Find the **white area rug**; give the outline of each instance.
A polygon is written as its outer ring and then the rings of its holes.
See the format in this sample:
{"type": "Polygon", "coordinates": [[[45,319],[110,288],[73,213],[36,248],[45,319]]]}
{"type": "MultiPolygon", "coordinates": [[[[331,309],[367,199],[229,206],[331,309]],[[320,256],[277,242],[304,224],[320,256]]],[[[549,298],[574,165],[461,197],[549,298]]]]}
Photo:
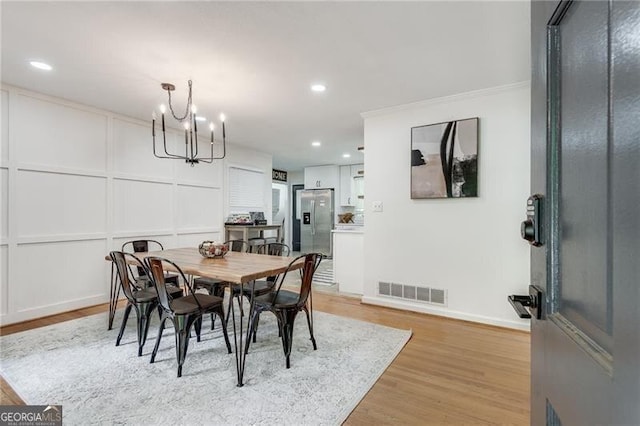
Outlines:
{"type": "Polygon", "coordinates": [[[314,312],[317,352],[312,348],[304,315],[297,317],[290,367],[287,371],[274,316],[262,313],[257,344],[252,344],[247,360],[244,387],[236,388],[235,355],[227,353],[219,326],[212,332],[206,319],[203,325],[203,340],[199,342],[192,338],[181,378],[175,377],[177,368],[172,327],[166,329],[155,364],[149,364],[149,357],[155,343],[158,319],[154,316],[142,357],[137,357],[135,318],[132,314],[121,345],[116,348],[115,343],[122,313],[119,309],[112,331],[106,331],[106,313],[2,337],[0,341],[0,372],[27,404],[62,404],[64,425],[112,424],[179,425],[322,424],[341,424],[409,340],[412,331],[395,329],[318,312],[314,312]]]}

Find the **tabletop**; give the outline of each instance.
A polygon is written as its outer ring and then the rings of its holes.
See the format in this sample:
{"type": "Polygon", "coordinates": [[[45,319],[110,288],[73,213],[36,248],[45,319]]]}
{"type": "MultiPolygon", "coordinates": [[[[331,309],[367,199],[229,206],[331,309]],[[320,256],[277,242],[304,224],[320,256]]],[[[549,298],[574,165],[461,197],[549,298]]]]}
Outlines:
{"type": "MultiPolygon", "coordinates": [[[[206,258],[199,254],[198,248],[177,248],[158,251],[133,253],[140,259],[149,256],[155,256],[165,258],[174,262],[182,269],[185,274],[216,279],[222,281],[234,283],[246,283],[258,279],[283,273],[294,259],[293,257],[272,256],[252,253],[229,252],[222,258],[206,258]]],[[[305,259],[301,259],[293,265],[292,269],[302,268],[305,259]]],[[[173,270],[172,266],[166,263],[162,266],[169,271],[173,270]]],[[[107,256],[107,260],[112,260],[107,256]]]]}

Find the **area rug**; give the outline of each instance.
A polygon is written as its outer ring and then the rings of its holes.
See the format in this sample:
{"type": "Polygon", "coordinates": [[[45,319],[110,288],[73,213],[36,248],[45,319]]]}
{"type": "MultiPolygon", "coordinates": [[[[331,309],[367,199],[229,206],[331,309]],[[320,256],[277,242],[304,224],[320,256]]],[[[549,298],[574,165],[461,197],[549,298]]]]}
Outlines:
{"type": "Polygon", "coordinates": [[[312,349],[304,314],[296,320],[290,370],[286,367],[274,317],[268,313],[261,316],[257,343],[253,344],[247,357],[244,387],[236,388],[235,355],[227,353],[218,320],[214,331],[209,331],[209,321],[204,322],[202,342],[191,339],[182,378],[177,378],[173,330],[170,326],[165,332],[155,364],[148,363],[154,344],[158,321],[152,322],[142,358],[137,356],[135,317],[130,320],[120,346],[116,347],[115,342],[122,313],[119,309],[114,330],[106,331],[106,313],[0,337],[0,372],[26,404],[62,404],[64,423],[69,425],[106,424],[150,425],[265,425],[277,424],[335,425],[343,422],[411,337],[411,330],[400,330],[318,312],[313,315],[318,351],[312,349]]]}

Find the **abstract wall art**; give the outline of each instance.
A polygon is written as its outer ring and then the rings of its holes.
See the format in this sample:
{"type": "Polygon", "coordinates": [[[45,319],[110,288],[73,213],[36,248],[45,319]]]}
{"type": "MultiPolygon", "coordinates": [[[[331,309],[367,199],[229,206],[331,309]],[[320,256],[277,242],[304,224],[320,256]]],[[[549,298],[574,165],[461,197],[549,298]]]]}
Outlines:
{"type": "Polygon", "coordinates": [[[414,127],[411,130],[411,199],[438,198],[455,198],[478,197],[478,118],[465,119],[414,127]]]}

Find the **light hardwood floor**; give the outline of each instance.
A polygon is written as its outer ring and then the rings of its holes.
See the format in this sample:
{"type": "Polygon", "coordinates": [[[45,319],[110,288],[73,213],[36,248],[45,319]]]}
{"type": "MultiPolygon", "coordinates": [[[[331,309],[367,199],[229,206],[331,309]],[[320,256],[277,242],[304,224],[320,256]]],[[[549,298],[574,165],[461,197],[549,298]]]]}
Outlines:
{"type": "MultiPolygon", "coordinates": [[[[314,291],[314,309],[397,328],[413,330],[412,338],[402,351],[345,422],[346,425],[415,424],[471,424],[475,425],[496,424],[529,425],[530,376],[529,333],[421,314],[361,304],[358,299],[314,291]]],[[[0,334],[4,335],[106,311],[107,304],[0,328],[0,334]]],[[[0,404],[18,404],[23,403],[5,381],[1,380],[0,404]]]]}

